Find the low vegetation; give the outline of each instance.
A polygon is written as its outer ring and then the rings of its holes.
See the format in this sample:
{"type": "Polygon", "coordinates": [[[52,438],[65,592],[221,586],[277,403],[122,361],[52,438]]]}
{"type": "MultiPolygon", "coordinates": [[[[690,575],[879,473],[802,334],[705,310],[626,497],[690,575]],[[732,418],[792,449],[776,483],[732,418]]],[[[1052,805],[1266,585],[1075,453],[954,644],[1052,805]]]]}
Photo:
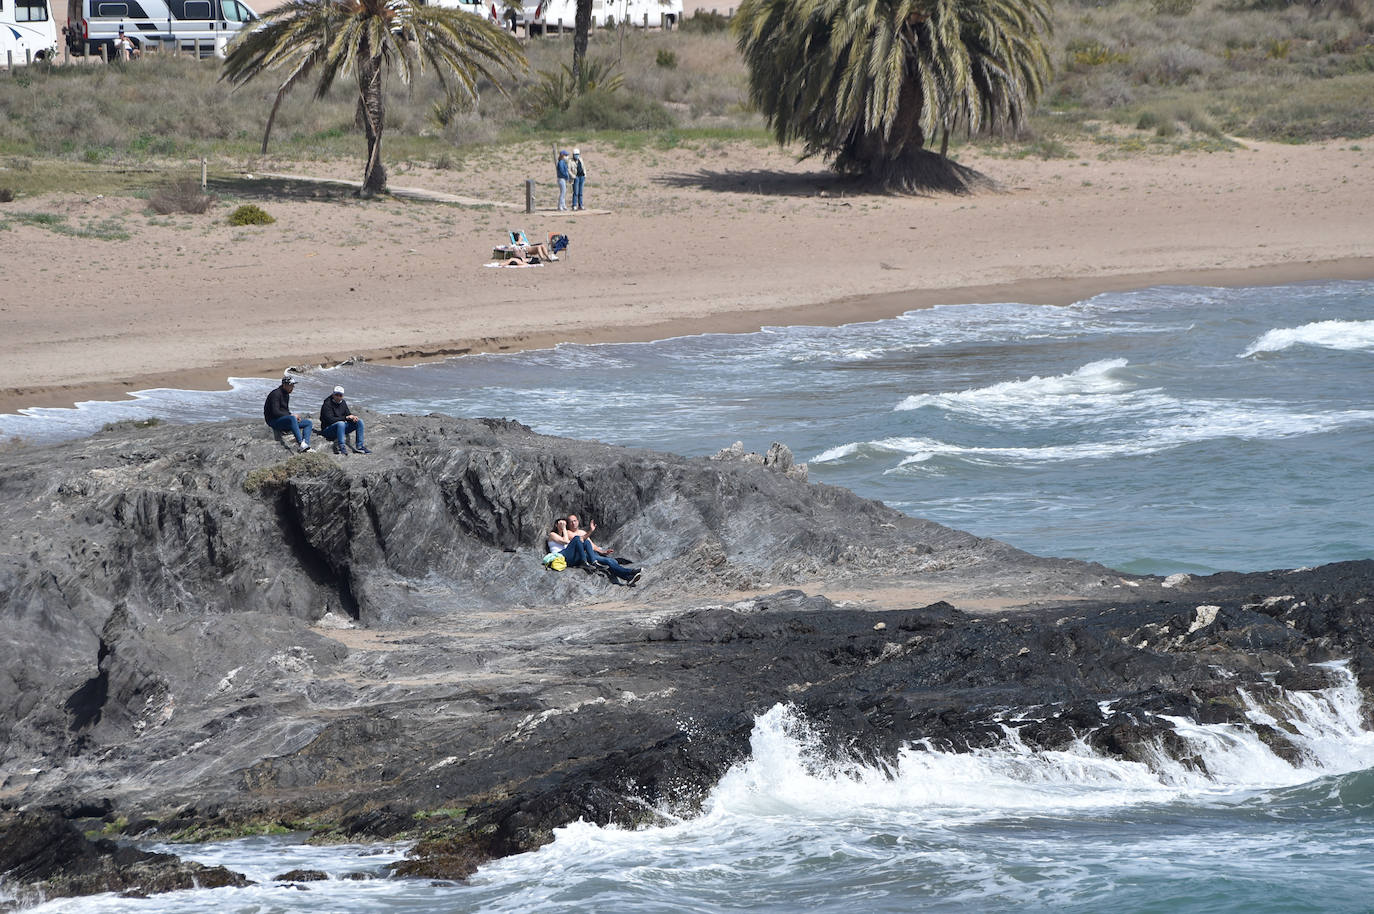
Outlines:
{"type": "MultiPolygon", "coordinates": [[[[1108,156],[1227,146],[1227,136],[1293,142],[1374,136],[1374,0],[1058,0],[1053,9],[1052,78],[1020,135],[997,141],[976,137],[971,140],[1008,155],[1058,155],[1089,143],[1108,156]]],[[[477,102],[454,98],[433,78],[387,87],[387,158],[462,168],[464,160],[521,142],[574,134],[585,144],[667,147],[695,135],[756,141],[764,135],[762,118],[748,103],[748,75],[725,17],[702,13],[685,21],[678,31],[595,30],[588,59],[611,64],[624,86],[555,105],[538,104],[546,74],[560,74],[571,60],[572,34],[546,36],[525,42],[530,68],[505,84],[509,99],[481,80],[477,102]]],[[[260,144],[277,89],[270,81],[235,89],[220,79],[216,62],[152,54],[119,67],[88,63],[31,68],[22,79],[0,79],[0,182],[18,196],[62,190],[152,195],[168,170],[189,172],[203,155],[223,172],[263,170],[260,144]]],[[[306,91],[287,94],[275,119],[268,156],[307,169],[310,161],[356,161],[366,147],[355,125],[357,91],[341,83],[319,101],[306,91]]],[[[6,207],[0,221],[16,219],[6,207]]]]}
{"type": "Polygon", "coordinates": [[[255,204],[246,204],[240,206],[233,211],[228,218],[229,224],[235,226],[254,226],[271,224],[275,222],[275,218],[255,204]]]}
{"type": "Polygon", "coordinates": [[[338,467],[325,455],[315,450],[291,456],[281,463],[258,468],[248,473],[243,484],[244,491],[250,494],[269,493],[280,489],[290,479],[298,477],[321,477],[339,472],[338,467]]]}
{"type": "Polygon", "coordinates": [[[214,195],[206,193],[194,178],[179,178],[157,189],[149,198],[149,205],[158,215],[169,215],[178,213],[195,214],[203,214],[218,200],[214,195]]]}

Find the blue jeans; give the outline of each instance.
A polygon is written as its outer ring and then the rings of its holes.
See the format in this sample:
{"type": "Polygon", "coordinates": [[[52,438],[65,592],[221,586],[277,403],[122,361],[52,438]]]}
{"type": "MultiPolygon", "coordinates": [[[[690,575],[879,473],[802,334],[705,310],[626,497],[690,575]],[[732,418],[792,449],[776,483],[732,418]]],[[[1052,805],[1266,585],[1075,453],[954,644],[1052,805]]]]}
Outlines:
{"type": "Polygon", "coordinates": [[[294,414],[287,414],[268,423],[271,428],[279,432],[291,431],[299,444],[309,445],[313,428],[313,423],[309,418],[298,422],[294,414]]]}
{"type": "Polygon", "coordinates": [[[567,209],[566,201],[567,195],[568,179],[560,177],[558,179],[558,186],[559,190],[557,210],[562,211],[567,209]]]}
{"type": "Polygon", "coordinates": [[[322,431],[325,437],[334,440],[337,446],[343,450],[346,446],[346,434],[355,433],[355,447],[360,449],[364,447],[364,422],[360,419],[356,421],[337,421],[331,424],[322,431]]]}
{"type": "Polygon", "coordinates": [[[585,176],[575,177],[573,182],[572,205],[574,209],[583,209],[583,188],[586,179],[585,176]]]}
{"type": "Polygon", "coordinates": [[[616,576],[622,580],[628,580],[634,576],[636,572],[621,565],[613,558],[595,552],[584,537],[576,537],[563,549],[562,554],[571,566],[598,564],[605,565],[616,576]]]}

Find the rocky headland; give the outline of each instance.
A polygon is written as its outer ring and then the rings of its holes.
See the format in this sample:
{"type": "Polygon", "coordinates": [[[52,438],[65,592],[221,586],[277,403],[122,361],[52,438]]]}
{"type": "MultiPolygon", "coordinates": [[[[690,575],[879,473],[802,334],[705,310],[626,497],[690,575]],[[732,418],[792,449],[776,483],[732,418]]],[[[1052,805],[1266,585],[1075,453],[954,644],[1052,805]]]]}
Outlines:
{"type": "Polygon", "coordinates": [[[367,416],[374,455],[291,454],[257,422],[113,428],[82,441],[0,454],[0,867],[8,894],[175,889],[182,875],[137,877],[141,850],[83,839],[72,822],[124,836],[190,837],[276,827],[336,836],[422,838],[399,873],[459,879],[485,860],[537,847],[569,820],[642,824],[669,809],[689,812],[730,765],[747,756],[754,716],[781,702],[797,707],[835,754],[884,761],[918,740],[959,751],[998,744],[1012,725],[1030,748],[1060,749],[1081,738],[1100,752],[1137,759],[1162,751],[1196,766],[1166,716],[1250,726],[1281,756],[1299,752],[1282,726],[1262,727],[1246,717],[1238,690],[1280,707],[1285,690],[1329,688],[1333,673],[1319,662],[1344,659],[1366,697],[1374,686],[1374,561],[1286,571],[1158,580],[1073,561],[1043,558],[902,514],[838,488],[807,482],[781,447],[762,459],[734,451],[697,459],[538,435],[508,420],[367,416]],[[550,572],[540,562],[549,521],[572,510],[598,522],[598,539],[644,567],[641,585],[630,589],[575,570],[550,572]]]}

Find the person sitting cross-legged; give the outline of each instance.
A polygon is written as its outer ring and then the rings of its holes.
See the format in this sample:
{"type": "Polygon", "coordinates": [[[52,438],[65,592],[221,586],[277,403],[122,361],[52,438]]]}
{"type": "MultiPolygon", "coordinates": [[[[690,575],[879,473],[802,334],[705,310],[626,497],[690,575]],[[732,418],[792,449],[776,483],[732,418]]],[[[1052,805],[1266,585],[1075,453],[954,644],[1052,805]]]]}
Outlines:
{"type": "Polygon", "coordinates": [[[345,392],[343,386],[336,386],[330,396],[323,401],[320,412],[320,424],[324,435],[335,442],[335,454],[348,455],[347,435],[351,433],[355,435],[353,449],[354,453],[367,454],[371,453],[364,443],[364,424],[362,419],[351,412],[344,396],[345,392]]]}
{"type": "Polygon", "coordinates": [[[290,407],[290,396],[296,382],[295,377],[285,376],[278,387],[273,389],[266,398],[264,405],[264,421],[274,430],[278,432],[292,431],[301,453],[309,451],[313,427],[310,419],[292,413],[290,407]]]}

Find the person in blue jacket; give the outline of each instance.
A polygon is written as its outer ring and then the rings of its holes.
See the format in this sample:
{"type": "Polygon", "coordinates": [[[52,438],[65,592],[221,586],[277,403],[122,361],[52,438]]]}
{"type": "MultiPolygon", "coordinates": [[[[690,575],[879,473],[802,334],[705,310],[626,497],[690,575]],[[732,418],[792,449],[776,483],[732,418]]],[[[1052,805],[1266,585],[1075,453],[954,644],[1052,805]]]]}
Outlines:
{"type": "Polygon", "coordinates": [[[560,149],[556,167],[559,192],[557,210],[562,211],[567,211],[567,195],[568,185],[571,178],[571,173],[567,151],[560,149]]]}
{"type": "Polygon", "coordinates": [[[292,376],[285,376],[278,387],[273,389],[266,398],[264,405],[264,421],[274,430],[279,432],[292,431],[300,451],[305,452],[310,451],[310,443],[313,427],[310,419],[292,413],[290,407],[290,395],[296,382],[292,376]]]}

